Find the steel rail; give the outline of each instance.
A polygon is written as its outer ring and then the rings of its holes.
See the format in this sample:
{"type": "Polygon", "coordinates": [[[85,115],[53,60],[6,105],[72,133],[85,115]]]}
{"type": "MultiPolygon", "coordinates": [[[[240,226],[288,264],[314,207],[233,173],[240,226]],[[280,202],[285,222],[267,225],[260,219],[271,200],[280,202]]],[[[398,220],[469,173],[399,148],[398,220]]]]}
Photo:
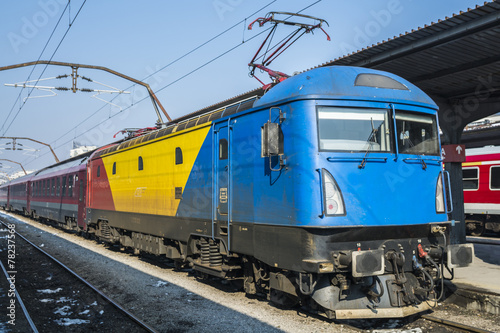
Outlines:
{"type": "MultiPolygon", "coordinates": [[[[38,333],[39,332],[31,317],[20,296],[16,288],[15,291],[16,299],[18,300],[18,304],[22,310],[31,328],[34,333],[38,333]]],[[[2,262],[0,260],[0,265],[4,273],[7,280],[8,283],[9,281],[9,275],[2,262]]]]}
{"type": "MultiPolygon", "coordinates": [[[[107,301],[113,306],[135,322],[136,323],[147,331],[153,333],[158,333],[157,331],[149,326],[109,297],[101,291],[68,267],[51,255],[43,250],[39,247],[20,234],[15,230],[15,234],[32,246],[37,250],[52,260],[60,266],[98,294],[107,301]]],[[[7,227],[7,225],[4,221],[0,221],[0,223],[7,227]]]]}
{"type": "Polygon", "coordinates": [[[484,330],[482,329],[459,323],[448,320],[435,317],[431,315],[422,315],[421,318],[430,321],[449,327],[452,327],[461,330],[465,332],[484,333],[492,333],[493,331],[484,330]]]}
{"type": "Polygon", "coordinates": [[[479,244],[492,245],[500,245],[500,238],[495,238],[491,237],[489,238],[485,238],[488,236],[479,236],[481,237],[475,236],[467,236],[466,238],[466,242],[471,243],[479,244]]]}

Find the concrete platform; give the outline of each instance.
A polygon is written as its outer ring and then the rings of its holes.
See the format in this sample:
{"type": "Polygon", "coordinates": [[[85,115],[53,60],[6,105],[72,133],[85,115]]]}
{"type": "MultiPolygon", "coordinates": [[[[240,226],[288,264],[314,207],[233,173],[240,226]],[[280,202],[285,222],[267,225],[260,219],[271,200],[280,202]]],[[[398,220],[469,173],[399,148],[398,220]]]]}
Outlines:
{"type": "Polygon", "coordinates": [[[500,315],[500,239],[495,239],[480,237],[467,237],[467,242],[473,242],[475,251],[475,261],[470,267],[455,269],[455,277],[451,282],[447,283],[447,301],[452,302],[467,309],[476,310],[493,314],[500,315]]]}

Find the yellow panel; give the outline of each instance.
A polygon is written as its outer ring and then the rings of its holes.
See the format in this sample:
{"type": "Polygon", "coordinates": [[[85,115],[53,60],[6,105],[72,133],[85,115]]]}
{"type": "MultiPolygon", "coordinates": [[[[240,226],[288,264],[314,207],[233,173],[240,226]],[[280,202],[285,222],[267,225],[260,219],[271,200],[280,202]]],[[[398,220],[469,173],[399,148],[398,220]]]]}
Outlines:
{"type": "Polygon", "coordinates": [[[182,187],[183,191],[190,173],[203,143],[210,129],[210,124],[205,124],[172,134],[154,141],[150,141],[102,157],[108,177],[116,211],[120,211],[149,214],[175,216],[180,200],[175,198],[175,187],[182,187]],[[175,165],[175,147],[181,147],[183,155],[183,164],[175,165]],[[143,171],[138,171],[138,161],[140,155],[143,160],[143,171]],[[113,162],[116,162],[116,175],[112,174],[113,162]]]}
{"type": "Polygon", "coordinates": [[[474,166],[478,166],[482,164],[482,162],[464,162],[463,164],[462,162],[462,167],[474,166]]]}

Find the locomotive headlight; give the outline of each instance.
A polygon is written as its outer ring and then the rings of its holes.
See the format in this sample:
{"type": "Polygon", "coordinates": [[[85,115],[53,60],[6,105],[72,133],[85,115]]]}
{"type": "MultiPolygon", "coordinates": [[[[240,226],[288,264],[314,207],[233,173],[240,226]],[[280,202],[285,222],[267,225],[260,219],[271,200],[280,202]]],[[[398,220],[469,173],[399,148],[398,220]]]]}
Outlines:
{"type": "Polygon", "coordinates": [[[345,215],[345,208],[343,198],[338,186],[335,180],[331,174],[327,170],[323,169],[322,171],[323,179],[323,196],[325,212],[325,215],[345,215]]]}
{"type": "Polygon", "coordinates": [[[436,212],[439,213],[444,213],[445,211],[445,204],[444,199],[443,184],[442,173],[440,173],[438,179],[436,187],[436,195],[435,193],[436,200],[435,198],[436,206],[436,212]]]}

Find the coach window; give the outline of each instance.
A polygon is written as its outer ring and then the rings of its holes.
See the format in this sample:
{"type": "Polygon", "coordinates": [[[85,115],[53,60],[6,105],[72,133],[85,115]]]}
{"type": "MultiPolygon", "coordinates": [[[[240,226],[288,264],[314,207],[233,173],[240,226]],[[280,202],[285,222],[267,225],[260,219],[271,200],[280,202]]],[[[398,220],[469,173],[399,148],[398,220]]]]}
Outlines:
{"type": "Polygon", "coordinates": [[[228,141],[225,139],[220,139],[219,142],[219,158],[220,160],[224,160],[228,158],[228,141]]]}
{"type": "Polygon", "coordinates": [[[68,196],[71,197],[73,196],[73,175],[70,175],[68,178],[68,196]]]}
{"type": "Polygon", "coordinates": [[[143,160],[142,156],[139,156],[138,159],[138,169],[139,171],[143,170],[143,160]]]}
{"type": "Polygon", "coordinates": [[[51,181],[51,196],[55,196],[55,189],[56,187],[55,182],[55,178],[52,178],[51,181]]]}
{"type": "Polygon", "coordinates": [[[175,163],[176,165],[183,164],[183,156],[182,151],[180,147],[176,147],[175,152],[175,163]]]}
{"type": "Polygon", "coordinates": [[[113,165],[112,170],[112,174],[115,175],[116,173],[116,162],[114,162],[113,165]]]}
{"type": "Polygon", "coordinates": [[[490,170],[490,189],[493,190],[500,190],[500,167],[498,166],[492,166],[490,170]]]}
{"type": "Polygon", "coordinates": [[[84,198],[84,187],[83,180],[80,180],[79,183],[79,201],[82,202],[84,198]]]}
{"type": "Polygon", "coordinates": [[[97,177],[100,177],[100,166],[98,166],[97,169],[97,177]]]}
{"type": "Polygon", "coordinates": [[[43,180],[42,191],[42,196],[45,196],[46,194],[46,180],[43,180]]]}
{"type": "Polygon", "coordinates": [[[65,175],[62,179],[62,196],[63,198],[66,194],[66,177],[65,175]]]}
{"type": "Polygon", "coordinates": [[[60,189],[60,179],[58,176],[56,179],[56,196],[59,196],[61,192],[60,189]]]}
{"type": "Polygon", "coordinates": [[[463,174],[463,189],[466,190],[478,190],[479,182],[479,168],[477,167],[474,167],[470,168],[463,168],[462,172],[463,174]]]}

